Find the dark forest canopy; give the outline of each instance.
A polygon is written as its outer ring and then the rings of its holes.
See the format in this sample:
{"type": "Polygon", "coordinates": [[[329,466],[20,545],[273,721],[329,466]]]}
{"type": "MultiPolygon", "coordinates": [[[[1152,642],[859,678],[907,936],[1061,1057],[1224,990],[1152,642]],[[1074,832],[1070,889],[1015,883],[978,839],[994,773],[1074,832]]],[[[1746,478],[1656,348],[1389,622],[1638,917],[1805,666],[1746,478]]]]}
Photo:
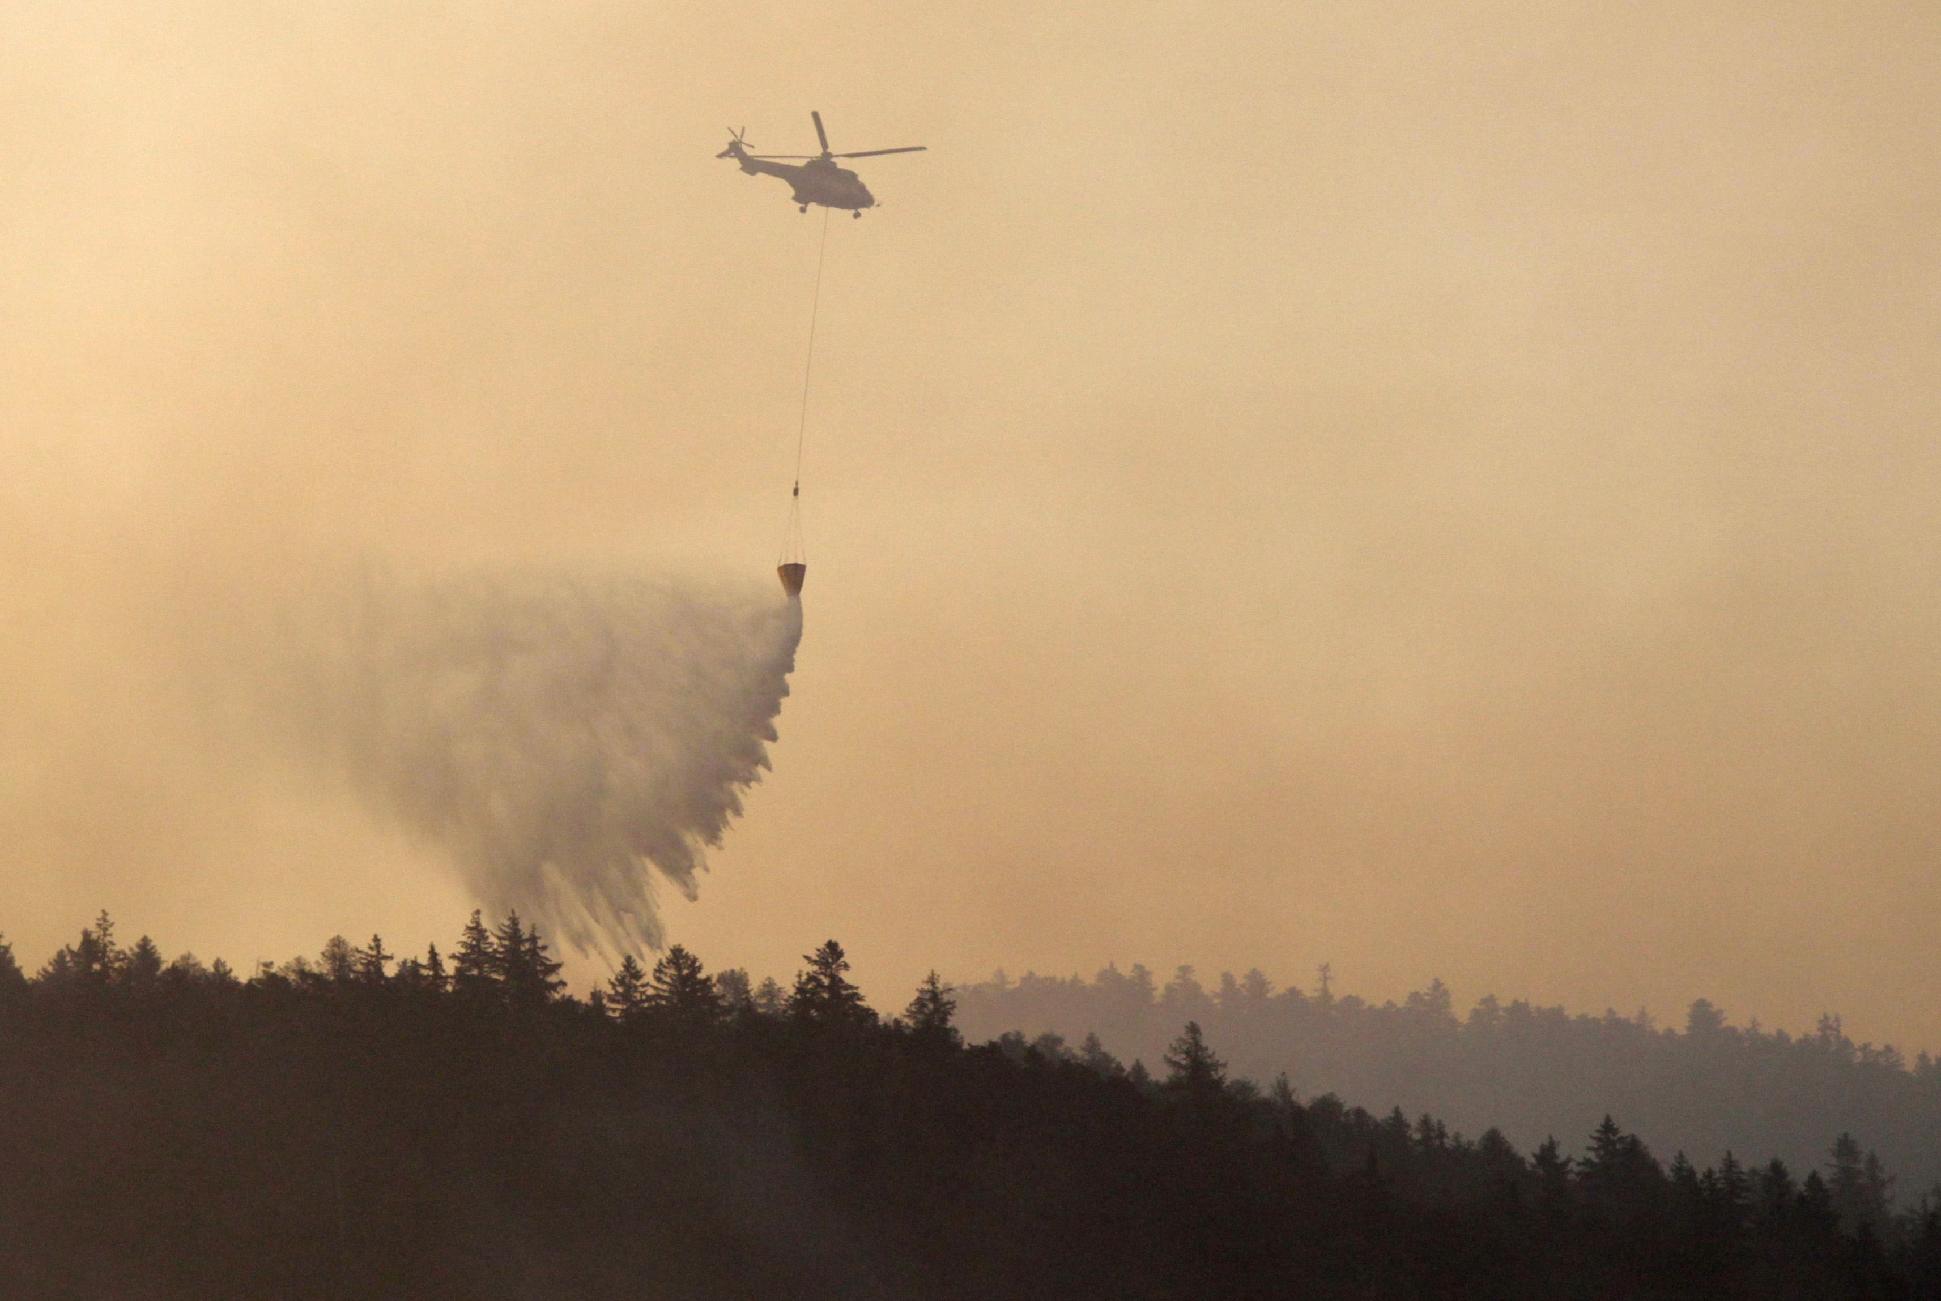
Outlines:
{"type": "Polygon", "coordinates": [[[1887,1172],[1842,1135],[1818,1169],[1727,1154],[1701,1171],[1679,1154],[1667,1163],[1608,1115],[1523,1154],[1493,1127],[1470,1139],[1431,1116],[1375,1115],[1327,1095],[1302,1102],[1284,1077],[1263,1089],[1232,1074],[1215,1034],[1189,1019],[1153,1057],[1160,1074],[1116,1060],[1094,1037],[1074,1051],[1013,1036],[966,1047],[955,1023],[959,994],[933,975],[889,1018],[866,1005],[835,940],[810,951],[791,985],[706,968],[678,945],[648,969],[631,959],[585,1000],[566,995],[547,941],[514,915],[492,926],[475,913],[450,951],[395,957],[378,937],[240,977],[220,964],[165,960],[147,937],[124,947],[105,914],[30,978],[0,943],[0,1294],[27,1296],[781,1296],[882,1298],[1336,1296],[1928,1296],[1941,1286],[1941,1207],[1927,1200],[1889,1211],[1887,1172]]]}
{"type": "Polygon", "coordinates": [[[1276,988],[1258,969],[1203,985],[1189,966],[1162,982],[1137,964],[1124,971],[1110,965],[1092,979],[1002,975],[960,990],[961,1024],[975,1038],[1016,1030],[1076,1043],[1092,1032],[1114,1053],[1153,1061],[1185,1020],[1198,1021],[1244,1075],[1267,1080],[1284,1071],[1303,1095],[1335,1092],[1375,1108],[1431,1112],[1472,1133],[1493,1125],[1526,1148],[1578,1126],[1585,1112],[1617,1114],[1657,1149],[1712,1163],[1726,1151],[1775,1153],[1797,1168],[1823,1161],[1829,1133],[1851,1132],[1899,1173],[1903,1201],[1941,1185],[1941,1064],[1924,1052],[1908,1062],[1896,1048],[1854,1043],[1831,1014],[1805,1036],[1733,1024],[1706,998],[1693,1001],[1681,1027],[1657,1026],[1648,1015],[1571,1015],[1561,1008],[1483,997],[1464,1014],[1440,980],[1398,1002],[1371,1003],[1341,991],[1325,970],[1311,991],[1276,988]]]}

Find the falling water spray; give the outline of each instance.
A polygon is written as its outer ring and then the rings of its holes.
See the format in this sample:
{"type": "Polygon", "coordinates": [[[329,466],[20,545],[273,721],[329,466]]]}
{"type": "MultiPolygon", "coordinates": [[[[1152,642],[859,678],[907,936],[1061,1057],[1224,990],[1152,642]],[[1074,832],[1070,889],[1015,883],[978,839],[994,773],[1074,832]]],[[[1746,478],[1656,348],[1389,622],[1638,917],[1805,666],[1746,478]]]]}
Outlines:
{"type": "Polygon", "coordinates": [[[692,899],[710,847],[716,847],[764,770],[802,629],[802,604],[765,589],[694,585],[632,577],[548,574],[411,582],[364,576],[345,633],[309,674],[309,744],[336,764],[365,802],[445,853],[480,904],[497,913],[515,908],[579,950],[611,954],[661,946],[656,889],[667,884],[692,899]]]}

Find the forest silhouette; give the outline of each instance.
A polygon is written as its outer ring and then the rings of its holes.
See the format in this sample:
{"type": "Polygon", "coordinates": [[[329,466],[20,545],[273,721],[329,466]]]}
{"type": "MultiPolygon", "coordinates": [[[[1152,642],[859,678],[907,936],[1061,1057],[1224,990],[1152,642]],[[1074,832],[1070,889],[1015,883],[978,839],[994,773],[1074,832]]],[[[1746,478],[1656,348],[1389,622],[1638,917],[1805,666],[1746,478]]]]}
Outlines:
{"type": "Polygon", "coordinates": [[[1767,1153],[1803,1169],[1824,1160],[1830,1135],[1851,1132],[1896,1171],[1907,1201],[1924,1192],[1941,1197],[1941,1063],[1923,1051],[1909,1061],[1895,1047],[1853,1042],[1836,1015],[1823,1015],[1810,1035],[1730,1025],[1724,1012],[1704,997],[1691,1002],[1681,1027],[1658,1026],[1647,1013],[1587,1015],[1485,995],[1463,1015],[1440,979],[1396,1002],[1373,1003],[1339,991],[1325,968],[1310,991],[1277,988],[1258,970],[1224,974],[1208,989],[1183,965],[1162,986],[1145,966],[1108,966],[1091,979],[1000,975],[961,989],[962,1026],[975,1038],[1019,1030],[1049,1052],[1093,1033],[1113,1052],[1153,1062],[1184,1021],[1198,1021],[1243,1075],[1264,1080],[1284,1071],[1302,1094],[1338,1093],[1372,1108],[1427,1112],[1473,1133],[1495,1125],[1522,1148],[1577,1128],[1585,1112],[1618,1114],[1655,1148],[1712,1163],[1728,1151],[1767,1153]]]}
{"type": "Polygon", "coordinates": [[[1495,1127],[1469,1139],[1433,1116],[1377,1115],[1329,1094],[1302,1099],[1284,1074],[1264,1088],[1233,1074],[1199,1018],[1184,1019],[1147,1066],[1121,1063],[1094,1034],[1078,1048],[1013,1032],[971,1047],[957,1028],[958,994],[932,973],[895,1017],[868,1007],[834,939],[809,952],[791,984],[706,967],[678,945],[649,968],[628,956],[603,988],[571,997],[546,939],[514,914],[491,926],[475,912],[448,953],[394,956],[379,937],[239,975],[220,962],[165,958],[148,936],[122,946],[106,913],[30,977],[0,941],[0,1290],[10,1296],[767,1296],[900,1298],[1374,1296],[1529,1297],[1924,1297],[1941,1291],[1941,1203],[1890,1197],[1891,1174],[1842,1133],[1812,1169],[1728,1152],[1701,1170],[1679,1153],[1668,1164],[1608,1115],[1524,1154],[1495,1127]]]}

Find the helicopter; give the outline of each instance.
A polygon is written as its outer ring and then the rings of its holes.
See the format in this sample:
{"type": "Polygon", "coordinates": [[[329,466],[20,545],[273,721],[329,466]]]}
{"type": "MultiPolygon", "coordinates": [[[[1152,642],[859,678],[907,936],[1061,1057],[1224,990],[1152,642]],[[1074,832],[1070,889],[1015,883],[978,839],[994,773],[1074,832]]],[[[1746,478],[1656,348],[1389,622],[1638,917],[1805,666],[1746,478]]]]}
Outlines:
{"type": "Polygon", "coordinates": [[[746,174],[769,174],[785,180],[792,187],[793,199],[804,214],[811,204],[851,211],[854,218],[860,218],[863,210],[877,205],[874,197],[854,171],[838,167],[834,160],[921,151],[926,149],[925,145],[832,154],[819,111],[810,112],[823,152],[814,156],[755,155],[746,151],[744,129],[729,128],[732,141],[716,158],[734,158],[746,174]],[[798,160],[801,165],[792,165],[785,160],[798,160]]]}

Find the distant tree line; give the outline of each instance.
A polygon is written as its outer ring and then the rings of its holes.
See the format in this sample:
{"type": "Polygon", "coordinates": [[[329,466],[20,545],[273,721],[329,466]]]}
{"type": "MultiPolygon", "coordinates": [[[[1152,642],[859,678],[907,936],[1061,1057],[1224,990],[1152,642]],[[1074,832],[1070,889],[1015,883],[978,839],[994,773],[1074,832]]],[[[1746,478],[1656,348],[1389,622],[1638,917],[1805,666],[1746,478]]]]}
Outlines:
{"type": "Polygon", "coordinates": [[[1152,1059],[1125,1065],[1093,1034],[1074,1048],[1051,1036],[966,1046],[957,1026],[961,995],[932,973],[894,1017],[867,1005],[835,940],[810,951],[789,986],[737,970],[712,973],[680,945],[647,966],[631,957],[584,999],[567,995],[545,939],[514,915],[491,927],[475,912],[448,953],[394,956],[379,937],[238,975],[221,962],[166,961],[147,936],[123,947],[105,913],[29,978],[0,940],[0,1296],[814,1296],[875,1298],[1396,1296],[1521,1297],[1759,1296],[1917,1298],[1941,1292],[1941,1204],[1923,1198],[1891,1211],[1888,1174],[1847,1136],[1803,1178],[1779,1161],[1664,1162],[1607,1116],[1573,1152],[1550,1138],[1527,1156],[1493,1127],[1471,1140],[1432,1116],[1376,1115],[1327,1095],[1303,1101],[1284,1074],[1264,1089],[1233,1075],[1198,1019],[1187,1019],[1152,1059]]]}
{"type": "Polygon", "coordinates": [[[1077,1042],[1090,1032],[1121,1056],[1153,1061],[1183,1021],[1196,1020],[1233,1058],[1237,1072],[1262,1081],[1284,1072],[1304,1096],[1334,1092],[1378,1108],[1433,1113],[1473,1133],[1495,1125],[1525,1148],[1579,1125],[1585,1109],[1621,1115],[1656,1148],[1715,1163],[1725,1151],[1774,1153],[1798,1169],[1823,1161],[1831,1136],[1850,1132],[1900,1174],[1895,1189],[1904,1205],[1941,1187],[1941,1063],[1924,1051],[1908,1061],[1895,1047],[1852,1042],[1836,1015],[1823,1016],[1811,1035],[1736,1025],[1703,997],[1691,1004],[1682,1027],[1658,1027],[1647,1014],[1589,1016],[1486,995],[1463,1015],[1440,980],[1398,1002],[1371,1003],[1337,990],[1325,966],[1311,990],[1279,989],[1257,969],[1205,985],[1184,965],[1162,984],[1144,965],[1125,970],[1110,965],[1093,977],[997,976],[961,989],[962,1025],[974,1039],[1014,1030],[1077,1042]]]}

